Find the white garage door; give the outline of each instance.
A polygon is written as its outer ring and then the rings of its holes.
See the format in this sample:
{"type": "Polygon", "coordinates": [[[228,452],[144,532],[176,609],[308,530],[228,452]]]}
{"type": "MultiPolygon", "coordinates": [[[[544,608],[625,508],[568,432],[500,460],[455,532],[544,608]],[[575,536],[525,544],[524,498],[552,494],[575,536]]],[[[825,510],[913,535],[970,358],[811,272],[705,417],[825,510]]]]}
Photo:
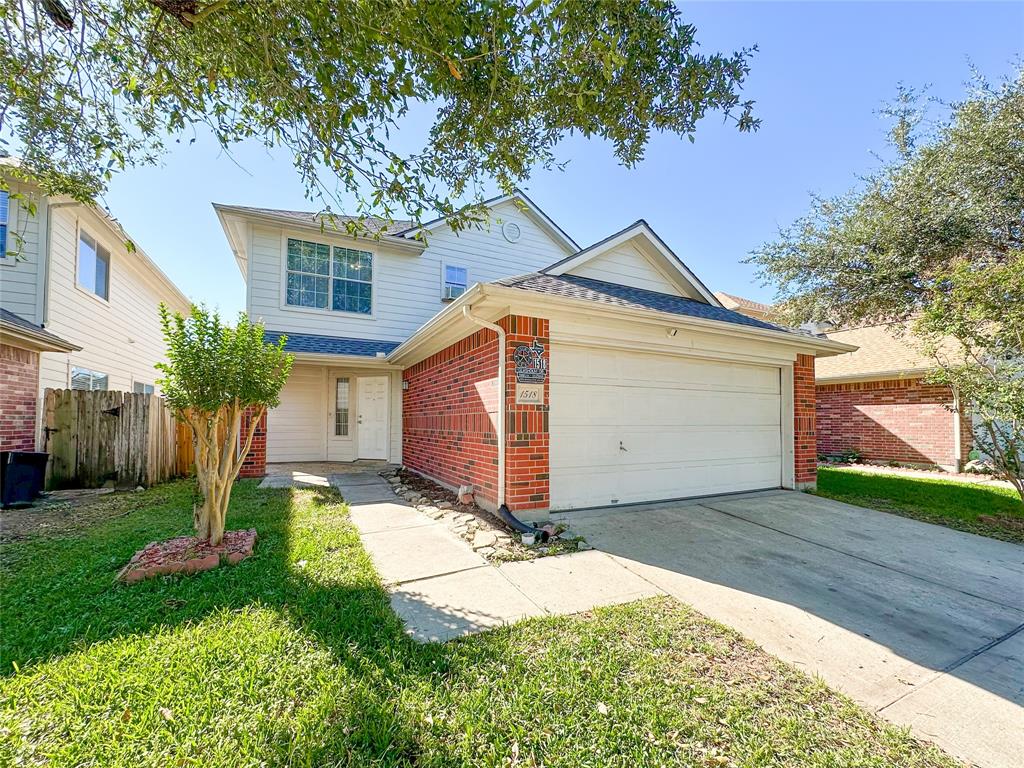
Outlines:
{"type": "Polygon", "coordinates": [[[551,509],[563,509],[610,505],[778,487],[781,483],[780,369],[637,352],[553,344],[551,356],[550,413],[551,509]]]}

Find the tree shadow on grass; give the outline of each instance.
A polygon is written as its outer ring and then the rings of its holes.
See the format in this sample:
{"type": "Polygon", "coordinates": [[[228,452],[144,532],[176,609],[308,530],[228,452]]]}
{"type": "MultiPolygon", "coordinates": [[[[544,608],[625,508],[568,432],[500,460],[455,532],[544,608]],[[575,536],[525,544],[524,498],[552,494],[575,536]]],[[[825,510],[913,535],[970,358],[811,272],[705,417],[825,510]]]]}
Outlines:
{"type": "MultiPolygon", "coordinates": [[[[401,690],[445,671],[449,665],[444,649],[420,647],[408,639],[334,489],[259,490],[254,483],[240,482],[236,488],[228,518],[228,529],[256,528],[259,537],[254,554],[236,566],[225,566],[194,576],[160,577],[129,586],[115,582],[114,576],[131,555],[145,544],[190,532],[192,491],[188,483],[178,483],[128,501],[140,505],[134,513],[83,529],[73,536],[20,542],[0,548],[0,605],[2,675],[33,674],[33,667],[100,644],[143,636],[148,645],[154,637],[196,629],[199,644],[206,629],[252,611],[274,614],[274,634],[292,629],[302,642],[330,652],[332,675],[341,669],[337,700],[326,702],[309,680],[295,680],[295,699],[314,698],[319,728],[296,743],[295,723],[288,716],[262,725],[261,737],[277,745],[279,755],[302,753],[313,764],[336,759],[339,750],[358,759],[400,764],[414,761],[417,749],[412,716],[402,703],[401,690]]],[[[231,669],[218,670],[211,659],[211,676],[230,675],[231,669]]],[[[197,669],[207,662],[198,648],[194,658],[197,669]]]]}

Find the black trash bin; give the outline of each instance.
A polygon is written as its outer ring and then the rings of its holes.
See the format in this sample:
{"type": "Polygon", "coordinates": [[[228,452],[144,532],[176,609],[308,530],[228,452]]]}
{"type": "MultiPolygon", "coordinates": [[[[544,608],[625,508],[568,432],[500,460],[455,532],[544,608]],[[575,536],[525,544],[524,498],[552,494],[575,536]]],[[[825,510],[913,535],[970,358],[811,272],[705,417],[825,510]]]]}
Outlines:
{"type": "Polygon", "coordinates": [[[6,507],[14,505],[31,503],[41,492],[44,486],[48,453],[42,452],[12,451],[2,451],[0,455],[0,505],[6,507]]]}

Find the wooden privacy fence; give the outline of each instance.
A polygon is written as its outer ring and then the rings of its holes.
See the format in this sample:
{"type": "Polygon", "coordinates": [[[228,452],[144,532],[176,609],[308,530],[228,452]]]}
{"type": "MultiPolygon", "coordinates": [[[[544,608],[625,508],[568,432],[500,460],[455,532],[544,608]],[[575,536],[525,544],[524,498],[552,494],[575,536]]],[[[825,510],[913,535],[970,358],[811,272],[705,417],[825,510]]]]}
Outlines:
{"type": "Polygon", "coordinates": [[[50,454],[47,487],[99,487],[111,481],[118,487],[150,486],[191,472],[193,459],[190,433],[187,427],[176,422],[171,411],[159,396],[111,391],[94,391],[46,389],[44,401],[45,450],[50,454]]]}

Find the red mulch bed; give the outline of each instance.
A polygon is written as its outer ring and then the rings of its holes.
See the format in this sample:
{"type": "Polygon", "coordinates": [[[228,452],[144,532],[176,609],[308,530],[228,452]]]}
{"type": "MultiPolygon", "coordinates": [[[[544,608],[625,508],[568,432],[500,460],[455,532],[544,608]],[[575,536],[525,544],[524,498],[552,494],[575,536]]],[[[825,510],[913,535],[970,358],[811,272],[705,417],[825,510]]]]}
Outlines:
{"type": "Polygon", "coordinates": [[[208,541],[202,541],[188,535],[160,542],[152,542],[136,553],[129,562],[119,573],[117,579],[127,583],[133,583],[156,576],[180,573],[191,574],[213,569],[224,563],[234,565],[252,554],[257,536],[255,529],[225,532],[222,543],[212,547],[208,541]]]}

